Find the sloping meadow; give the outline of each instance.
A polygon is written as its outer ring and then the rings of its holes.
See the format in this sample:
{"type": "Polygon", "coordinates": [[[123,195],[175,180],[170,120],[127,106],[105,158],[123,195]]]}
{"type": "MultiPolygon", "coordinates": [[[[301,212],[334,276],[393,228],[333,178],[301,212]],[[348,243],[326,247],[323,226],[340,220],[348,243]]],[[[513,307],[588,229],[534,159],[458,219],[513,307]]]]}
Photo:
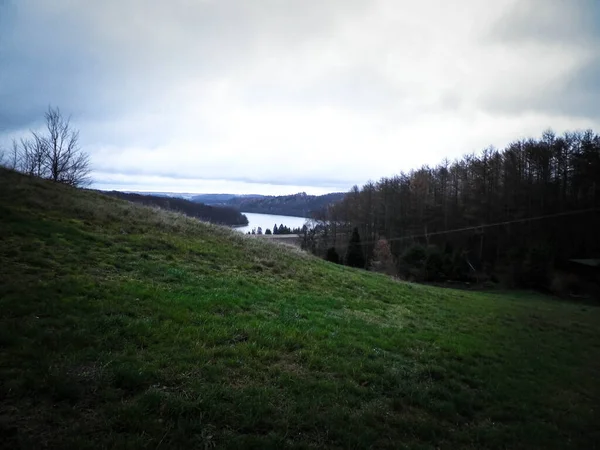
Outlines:
{"type": "Polygon", "coordinates": [[[172,213],[130,204],[94,192],[69,188],[2,170],[0,176],[0,434],[7,448],[569,448],[593,448],[599,444],[600,313],[597,305],[566,302],[527,293],[488,294],[441,289],[400,282],[384,276],[330,264],[287,246],[256,239],[172,213]]]}

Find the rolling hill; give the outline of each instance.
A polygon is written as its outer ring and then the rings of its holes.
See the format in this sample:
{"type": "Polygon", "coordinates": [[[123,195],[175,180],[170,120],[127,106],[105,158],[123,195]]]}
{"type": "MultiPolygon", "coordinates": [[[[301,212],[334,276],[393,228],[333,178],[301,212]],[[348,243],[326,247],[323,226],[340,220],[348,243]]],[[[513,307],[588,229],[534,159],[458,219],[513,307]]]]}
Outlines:
{"type": "Polygon", "coordinates": [[[128,193],[116,191],[108,191],[103,194],[148,206],[152,206],[181,213],[204,221],[218,224],[234,226],[247,225],[249,220],[235,208],[224,206],[212,206],[180,198],[146,194],[128,193]]]}
{"type": "Polygon", "coordinates": [[[384,276],[328,263],[296,250],[173,213],[137,205],[91,191],[74,189],[0,169],[0,433],[2,448],[154,449],[191,448],[308,448],[532,449],[597,448],[600,442],[600,306],[562,301],[525,292],[497,294],[442,289],[401,282],[384,276]]]}
{"type": "Polygon", "coordinates": [[[227,199],[224,197],[214,197],[206,195],[200,195],[192,198],[192,200],[214,205],[220,205],[233,207],[240,211],[251,213],[257,213],[311,218],[314,213],[319,211],[331,204],[340,201],[345,195],[345,193],[334,193],[317,196],[304,193],[282,196],[256,196],[252,195],[244,196],[237,196],[227,199]]]}

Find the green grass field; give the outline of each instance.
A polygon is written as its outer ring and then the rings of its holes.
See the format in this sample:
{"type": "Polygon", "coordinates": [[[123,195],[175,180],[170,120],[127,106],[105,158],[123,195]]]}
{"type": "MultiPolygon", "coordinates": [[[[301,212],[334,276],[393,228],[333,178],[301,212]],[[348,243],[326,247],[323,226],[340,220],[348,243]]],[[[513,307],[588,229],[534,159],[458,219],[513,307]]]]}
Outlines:
{"type": "Polygon", "coordinates": [[[406,448],[429,449],[597,448],[600,444],[600,308],[594,305],[562,301],[530,293],[492,294],[441,289],[395,281],[386,277],[328,263],[283,245],[256,239],[173,214],[129,204],[91,192],[68,188],[1,170],[0,185],[0,448],[126,448],[130,449],[207,448],[406,448]]]}

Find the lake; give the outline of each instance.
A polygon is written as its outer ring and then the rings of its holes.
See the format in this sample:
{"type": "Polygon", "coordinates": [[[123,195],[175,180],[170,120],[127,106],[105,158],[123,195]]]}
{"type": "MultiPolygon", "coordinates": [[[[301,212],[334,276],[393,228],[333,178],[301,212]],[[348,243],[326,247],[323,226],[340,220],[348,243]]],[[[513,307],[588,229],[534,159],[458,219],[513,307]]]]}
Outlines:
{"type": "Polygon", "coordinates": [[[251,232],[253,228],[256,229],[261,226],[264,234],[267,228],[272,230],[275,223],[278,226],[282,224],[287,227],[291,228],[291,229],[299,227],[301,228],[309,219],[301,217],[287,216],[264,214],[241,212],[248,218],[249,224],[246,226],[234,228],[237,230],[244,233],[251,232]]]}

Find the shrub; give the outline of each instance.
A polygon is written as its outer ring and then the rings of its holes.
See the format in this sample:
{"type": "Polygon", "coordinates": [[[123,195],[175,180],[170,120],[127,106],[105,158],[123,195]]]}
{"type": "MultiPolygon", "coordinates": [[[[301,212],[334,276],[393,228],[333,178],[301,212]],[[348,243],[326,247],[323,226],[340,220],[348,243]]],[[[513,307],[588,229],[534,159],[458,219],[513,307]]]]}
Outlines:
{"type": "Polygon", "coordinates": [[[425,247],[420,244],[416,243],[406,249],[402,254],[400,258],[400,272],[405,278],[416,281],[423,281],[425,278],[425,272],[424,268],[427,255],[425,247]]]}
{"type": "Polygon", "coordinates": [[[555,271],[552,275],[552,279],[550,283],[550,291],[554,294],[560,296],[567,296],[573,293],[578,294],[582,283],[576,275],[563,272],[555,271]]]}
{"type": "Polygon", "coordinates": [[[440,248],[434,245],[426,247],[420,244],[416,243],[406,249],[402,254],[400,258],[400,272],[407,278],[416,281],[441,281],[450,278],[461,279],[465,263],[458,254],[451,255],[442,252],[440,248]]]}
{"type": "Polygon", "coordinates": [[[380,239],[376,244],[373,253],[373,257],[371,262],[371,266],[374,271],[391,275],[395,275],[397,271],[395,259],[391,251],[389,243],[386,239],[380,239]]]}
{"type": "Polygon", "coordinates": [[[426,255],[424,265],[424,276],[427,281],[437,281],[446,278],[444,272],[444,261],[443,254],[437,246],[432,245],[426,248],[426,255]]]}

